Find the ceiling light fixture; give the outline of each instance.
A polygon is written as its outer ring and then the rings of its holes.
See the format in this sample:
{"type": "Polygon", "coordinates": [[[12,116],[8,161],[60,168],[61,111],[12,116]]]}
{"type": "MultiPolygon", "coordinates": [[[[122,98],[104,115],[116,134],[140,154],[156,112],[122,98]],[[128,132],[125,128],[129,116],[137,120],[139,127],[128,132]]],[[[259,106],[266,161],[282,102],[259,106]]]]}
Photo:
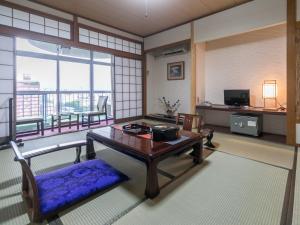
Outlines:
{"type": "Polygon", "coordinates": [[[146,19],[149,15],[149,9],[148,4],[148,0],[145,0],[145,17],[146,19]]]}

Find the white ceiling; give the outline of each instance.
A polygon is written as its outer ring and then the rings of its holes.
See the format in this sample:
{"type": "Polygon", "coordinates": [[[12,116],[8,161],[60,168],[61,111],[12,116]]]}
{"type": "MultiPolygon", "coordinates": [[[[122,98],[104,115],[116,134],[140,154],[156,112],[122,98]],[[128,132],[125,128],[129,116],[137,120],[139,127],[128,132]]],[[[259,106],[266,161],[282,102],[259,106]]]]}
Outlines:
{"type": "Polygon", "coordinates": [[[62,0],[34,0],[32,1],[40,3],[75,14],[79,16],[94,20],[104,24],[108,25],[142,36],[146,36],[163,30],[192,20],[196,18],[202,17],[242,4],[251,0],[62,0]],[[145,18],[145,1],[148,1],[149,16],[145,18]]]}

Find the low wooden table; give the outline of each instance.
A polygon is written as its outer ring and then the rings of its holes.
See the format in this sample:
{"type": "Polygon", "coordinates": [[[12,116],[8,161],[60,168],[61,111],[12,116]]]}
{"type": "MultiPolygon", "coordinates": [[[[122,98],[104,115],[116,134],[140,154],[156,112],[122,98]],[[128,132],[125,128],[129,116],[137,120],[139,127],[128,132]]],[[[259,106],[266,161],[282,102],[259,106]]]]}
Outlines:
{"type": "MultiPolygon", "coordinates": [[[[39,134],[41,130],[41,135],[44,136],[44,121],[43,117],[21,117],[23,118],[18,118],[16,121],[16,125],[32,124],[36,124],[37,128],[37,134],[39,134]]],[[[29,133],[27,132],[21,132],[19,133],[17,134],[25,133],[29,133]]]]}
{"type": "Polygon", "coordinates": [[[94,150],[93,141],[96,141],[113,149],[141,161],[146,164],[147,172],[145,195],[150,198],[154,198],[160,193],[158,181],[157,166],[159,162],[171,156],[183,151],[193,148],[193,159],[195,164],[199,164],[203,161],[202,157],[203,153],[203,134],[180,130],[180,135],[188,137],[188,139],[173,145],[165,142],[155,142],[150,139],[143,138],[138,136],[130,135],[112,126],[113,127],[105,127],[89,131],[87,134],[87,153],[86,155],[87,159],[94,159],[96,155],[94,150]]]}
{"type": "Polygon", "coordinates": [[[61,113],[58,115],[51,115],[51,131],[54,131],[54,125],[55,121],[57,121],[57,125],[59,133],[61,133],[62,121],[62,120],[67,119],[68,119],[68,124],[70,130],[72,126],[74,121],[72,121],[72,115],[76,116],[76,121],[75,121],[77,128],[78,131],[79,129],[79,119],[80,113],[75,113],[71,112],[69,113],[65,112],[67,113],[61,113]]]}

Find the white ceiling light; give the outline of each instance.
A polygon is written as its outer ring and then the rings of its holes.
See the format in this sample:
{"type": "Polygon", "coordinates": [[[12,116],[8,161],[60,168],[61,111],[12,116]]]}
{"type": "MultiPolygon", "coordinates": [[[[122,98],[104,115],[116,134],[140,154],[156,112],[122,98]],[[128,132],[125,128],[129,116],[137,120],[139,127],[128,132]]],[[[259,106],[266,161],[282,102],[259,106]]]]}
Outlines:
{"type": "Polygon", "coordinates": [[[146,19],[149,15],[149,7],[148,2],[149,4],[148,0],[145,0],[145,17],[146,19]]]}

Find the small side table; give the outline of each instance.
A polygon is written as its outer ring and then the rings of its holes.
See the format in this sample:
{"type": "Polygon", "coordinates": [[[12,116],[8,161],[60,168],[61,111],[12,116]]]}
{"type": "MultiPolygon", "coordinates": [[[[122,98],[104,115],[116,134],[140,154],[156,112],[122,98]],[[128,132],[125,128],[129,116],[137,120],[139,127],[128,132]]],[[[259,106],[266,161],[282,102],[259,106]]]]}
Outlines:
{"type": "Polygon", "coordinates": [[[77,130],[79,130],[79,114],[75,113],[61,113],[58,115],[51,115],[51,130],[54,131],[54,124],[57,120],[57,125],[59,133],[61,133],[62,121],[67,119],[68,120],[69,128],[70,130],[72,126],[72,115],[76,115],[76,122],[77,130]]]}

